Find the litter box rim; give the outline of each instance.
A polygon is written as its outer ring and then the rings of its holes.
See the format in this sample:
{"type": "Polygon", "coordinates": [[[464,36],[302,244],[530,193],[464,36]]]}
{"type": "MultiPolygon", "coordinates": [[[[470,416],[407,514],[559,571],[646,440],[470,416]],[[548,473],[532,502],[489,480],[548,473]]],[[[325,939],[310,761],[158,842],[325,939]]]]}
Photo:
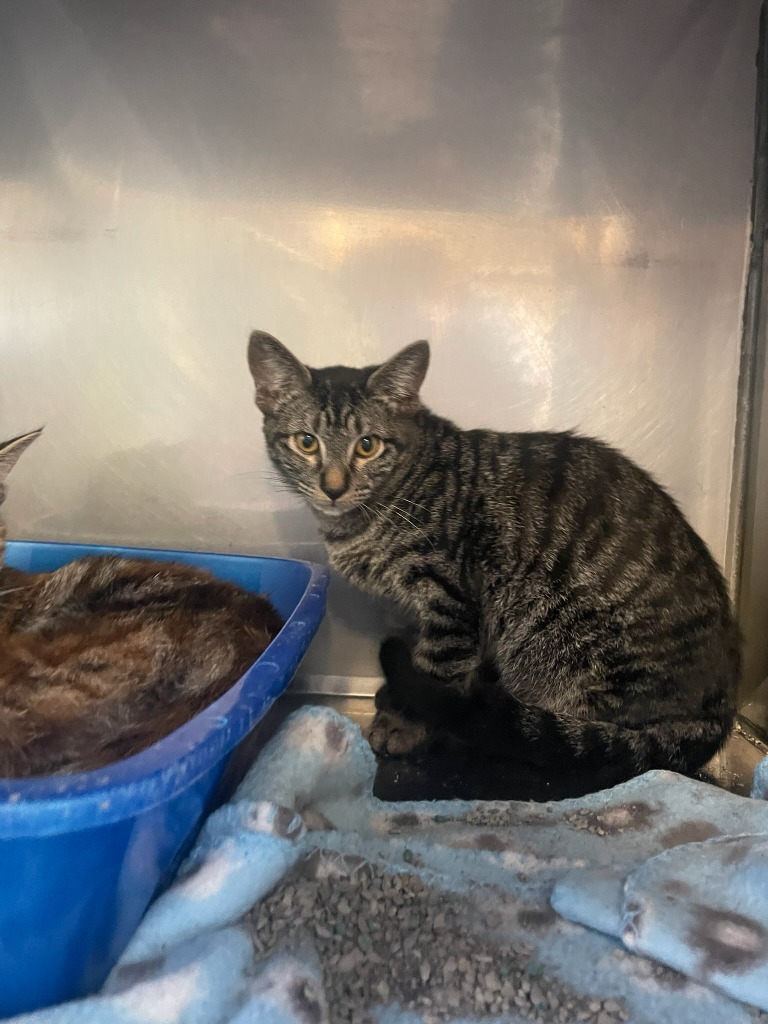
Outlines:
{"type": "Polygon", "coordinates": [[[220,697],[175,731],[137,754],[92,771],[18,779],[0,778],[0,840],[71,833],[131,819],[174,798],[219,764],[245,739],[289,684],[323,618],[330,575],[327,567],[310,561],[243,554],[35,541],[8,541],[4,563],[9,566],[40,549],[72,555],[58,563],[64,565],[80,557],[110,555],[147,560],[176,561],[206,569],[217,575],[213,562],[231,566],[250,562],[267,563],[272,567],[302,567],[309,573],[303,593],[278,634],[250,668],[220,697]]]}

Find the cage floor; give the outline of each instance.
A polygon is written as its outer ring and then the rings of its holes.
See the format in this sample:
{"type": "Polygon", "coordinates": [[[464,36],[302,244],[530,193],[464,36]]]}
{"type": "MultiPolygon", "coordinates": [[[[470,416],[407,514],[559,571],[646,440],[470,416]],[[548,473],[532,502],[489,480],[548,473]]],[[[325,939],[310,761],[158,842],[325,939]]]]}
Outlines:
{"type": "MultiPolygon", "coordinates": [[[[620,780],[592,773],[550,775],[521,762],[503,762],[434,755],[417,763],[396,759],[386,759],[379,763],[373,794],[386,801],[401,801],[443,799],[547,801],[578,797],[607,787],[620,780]]],[[[696,776],[722,788],[740,795],[748,795],[755,767],[768,750],[743,724],[738,724],[726,747],[696,776]]],[[[374,716],[373,698],[303,694],[289,692],[283,696],[266,721],[259,741],[274,732],[290,713],[302,705],[318,704],[331,707],[353,720],[365,731],[374,716]]]]}

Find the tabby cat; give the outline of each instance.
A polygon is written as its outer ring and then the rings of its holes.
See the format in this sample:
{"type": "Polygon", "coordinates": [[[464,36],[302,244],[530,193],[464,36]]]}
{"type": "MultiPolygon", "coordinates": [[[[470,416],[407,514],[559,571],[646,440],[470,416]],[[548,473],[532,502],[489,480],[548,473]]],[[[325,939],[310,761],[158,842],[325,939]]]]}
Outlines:
{"type": "Polygon", "coordinates": [[[380,657],[387,684],[377,694],[378,712],[368,739],[379,755],[414,756],[441,745],[563,769],[618,767],[626,777],[656,767],[692,772],[715,754],[733,727],[741,643],[721,571],[669,495],[642,469],[604,442],[566,432],[503,433],[461,429],[422,406],[418,395],[430,361],[427,342],[412,343],[382,365],[363,369],[306,367],[270,334],[253,332],[247,353],[269,454],[276,469],[313,509],[333,567],[366,592],[394,600],[413,623],[410,636],[385,640],[380,657]]]}
{"type": "MultiPolygon", "coordinates": [[[[177,564],[107,556],[83,558],[50,573],[30,574],[2,566],[6,531],[0,520],[0,777],[20,777],[97,768],[138,752],[172,732],[225,692],[264,650],[283,623],[266,599],[221,581],[203,570],[177,564]]],[[[0,444],[0,505],[5,497],[5,479],[21,454],[41,433],[36,431],[0,444]]]]}

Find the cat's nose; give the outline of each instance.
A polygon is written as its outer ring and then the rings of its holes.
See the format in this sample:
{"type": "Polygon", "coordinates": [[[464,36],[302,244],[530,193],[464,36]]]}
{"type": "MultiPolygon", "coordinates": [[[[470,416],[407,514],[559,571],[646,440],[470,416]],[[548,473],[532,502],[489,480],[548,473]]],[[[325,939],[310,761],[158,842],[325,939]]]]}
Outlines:
{"type": "Polygon", "coordinates": [[[342,496],[348,490],[349,484],[347,476],[344,470],[336,467],[332,467],[322,472],[320,480],[320,486],[322,490],[331,500],[335,500],[342,496]]]}

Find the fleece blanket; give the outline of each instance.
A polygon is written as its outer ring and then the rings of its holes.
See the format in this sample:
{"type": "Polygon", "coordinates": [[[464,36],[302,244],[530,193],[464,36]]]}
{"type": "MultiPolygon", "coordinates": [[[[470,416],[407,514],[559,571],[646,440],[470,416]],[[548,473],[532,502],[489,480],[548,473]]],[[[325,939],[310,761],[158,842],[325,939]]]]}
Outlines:
{"type": "MultiPolygon", "coordinates": [[[[535,997],[537,971],[592,1000],[580,1016],[552,998],[539,1015],[523,1014],[526,1020],[574,1020],[739,1024],[762,1018],[768,1003],[768,763],[760,764],[749,799],[671,773],[654,772],[589,797],[547,804],[445,802],[384,804],[371,796],[375,761],[357,726],[327,708],[304,708],[295,713],[265,748],[230,803],[212,814],[173,886],[155,901],[101,993],[91,998],[15,1018],[24,1024],[319,1024],[332,1019],[316,952],[260,949],[247,918],[303,862],[349,865],[370,864],[424,878],[434,890],[450,893],[458,908],[467,893],[492,904],[497,938],[513,949],[525,949],[531,977],[526,999],[535,997]]],[[[402,1010],[382,986],[372,1019],[388,1024],[447,1019],[402,1010]]],[[[424,953],[416,952],[424,980],[437,968],[447,980],[461,967],[461,956],[430,967],[424,953]]],[[[491,1001],[477,1013],[451,1019],[518,1021],[513,1011],[493,1018],[491,1001]]],[[[486,981],[501,992],[504,982],[490,963],[486,981]]],[[[361,939],[358,961],[347,957],[350,974],[369,956],[361,939]]],[[[284,902],[286,920],[297,912],[289,894],[284,902]]]]}

